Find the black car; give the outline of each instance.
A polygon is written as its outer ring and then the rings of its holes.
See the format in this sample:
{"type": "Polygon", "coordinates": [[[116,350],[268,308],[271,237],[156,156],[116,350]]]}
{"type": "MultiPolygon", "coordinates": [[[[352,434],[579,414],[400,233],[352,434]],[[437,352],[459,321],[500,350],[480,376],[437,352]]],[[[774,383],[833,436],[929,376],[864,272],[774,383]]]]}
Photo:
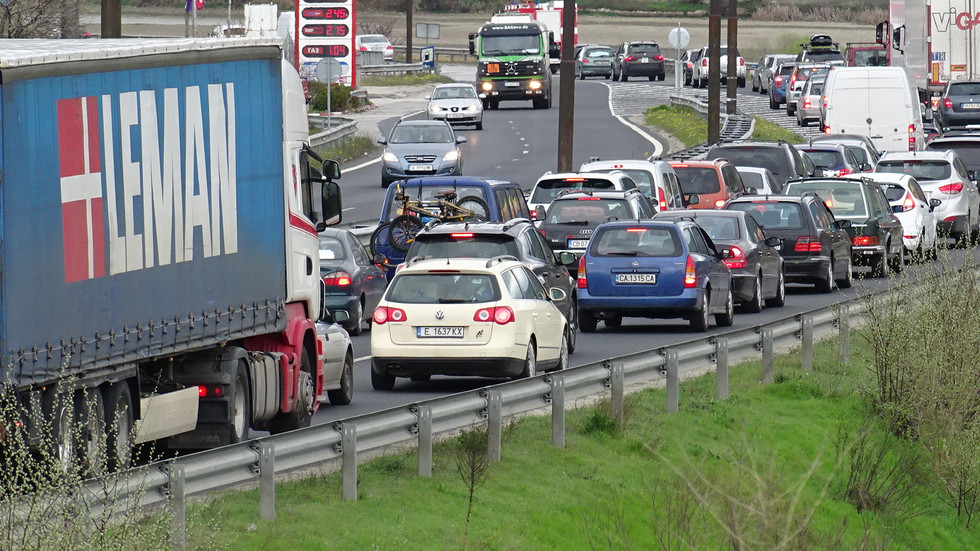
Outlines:
{"type": "Polygon", "coordinates": [[[905,259],[902,225],[899,219],[895,216],[884,192],[880,185],[869,180],[854,178],[822,178],[788,182],[783,192],[788,195],[814,193],[820,197],[833,213],[836,219],[851,221],[847,231],[852,242],[853,261],[855,265],[870,265],[876,278],[886,276],[890,268],[897,272],[903,270],[905,259]]]}
{"type": "Polygon", "coordinates": [[[577,266],[577,257],[571,252],[554,253],[530,220],[523,218],[502,222],[430,224],[417,234],[404,259],[406,263],[415,257],[440,258],[492,258],[504,255],[514,256],[536,275],[546,289],[555,287],[563,289],[566,299],[554,302],[566,318],[570,329],[568,343],[569,352],[574,351],[578,324],[576,297],[576,287],[568,268],[577,266]]]}
{"type": "MultiPolygon", "coordinates": [[[[557,252],[567,251],[582,256],[595,229],[601,223],[614,220],[631,220],[651,219],[655,212],[650,200],[637,189],[621,191],[576,191],[560,194],[549,205],[538,227],[551,249],[557,252]]],[[[572,271],[574,276],[577,271],[577,264],[572,271]]]]}
{"type": "Polygon", "coordinates": [[[779,142],[743,142],[719,144],[712,146],[706,154],[706,159],[711,160],[723,158],[738,166],[748,166],[769,169],[780,183],[785,184],[786,180],[810,176],[813,174],[808,171],[798,150],[784,140],[779,142]]]}
{"type": "Polygon", "coordinates": [[[612,62],[612,80],[627,81],[630,76],[644,76],[651,80],[665,80],[664,57],[657,43],[648,41],[642,42],[625,42],[620,45],[616,52],[612,62]]]}
{"type": "Polygon", "coordinates": [[[814,164],[816,169],[822,171],[821,176],[844,176],[872,170],[872,166],[868,163],[862,163],[858,158],[853,150],[842,144],[827,144],[812,145],[799,144],[794,147],[808,156],[814,164]]]}
{"type": "Polygon", "coordinates": [[[734,298],[749,312],[760,312],[763,306],[783,306],[785,302],[785,277],[782,256],[778,253],[783,241],[777,237],[767,237],[753,217],[744,212],[736,210],[690,210],[686,211],[666,211],[657,214],[653,219],[671,221],[683,218],[691,218],[704,229],[715,245],[732,274],[734,298]]]}
{"type": "Polygon", "coordinates": [[[980,178],[980,143],[980,134],[950,136],[949,134],[945,134],[929,142],[926,146],[926,150],[938,150],[942,151],[947,150],[955,151],[958,155],[975,181],[980,178]]]}
{"type": "Polygon", "coordinates": [[[940,125],[944,130],[974,124],[980,124],[980,80],[950,82],[946,87],[938,104],[937,118],[940,125]]]}
{"type": "Polygon", "coordinates": [[[769,237],[778,237],[783,240],[780,252],[783,259],[786,282],[813,283],[818,291],[828,293],[832,291],[835,283],[843,289],[852,285],[851,260],[851,242],[845,229],[850,223],[845,220],[838,221],[815,193],[799,196],[781,195],[759,196],[744,196],[733,199],[726,205],[726,209],[743,211],[751,215],[769,237]]]}
{"type": "Polygon", "coordinates": [[[370,256],[362,243],[348,230],[333,228],[327,228],[319,233],[320,276],[323,283],[324,294],[323,298],[325,307],[331,311],[342,310],[348,312],[348,320],[344,326],[351,335],[360,335],[363,321],[369,321],[387,286],[386,274],[382,267],[386,261],[382,255],[370,256]]]}

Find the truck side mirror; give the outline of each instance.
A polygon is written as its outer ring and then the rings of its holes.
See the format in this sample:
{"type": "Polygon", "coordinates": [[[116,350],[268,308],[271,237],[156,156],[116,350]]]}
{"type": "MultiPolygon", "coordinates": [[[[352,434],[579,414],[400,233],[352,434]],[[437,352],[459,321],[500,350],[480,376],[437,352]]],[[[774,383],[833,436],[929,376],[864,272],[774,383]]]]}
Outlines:
{"type": "Polygon", "coordinates": [[[475,43],[476,35],[475,33],[470,33],[468,36],[469,55],[476,55],[475,43]]]}
{"type": "Polygon", "coordinates": [[[877,24],[875,28],[875,42],[887,46],[886,39],[884,38],[888,35],[887,28],[890,24],[886,21],[877,24]]]}
{"type": "Polygon", "coordinates": [[[322,164],[322,173],[324,177],[329,180],[341,179],[341,173],[340,164],[334,160],[325,160],[322,164]]]}
{"type": "MultiPolygon", "coordinates": [[[[339,224],[342,219],[342,211],[341,192],[339,184],[331,180],[327,180],[322,183],[321,207],[323,220],[317,223],[317,230],[320,231],[328,226],[339,224]]],[[[336,169],[338,175],[339,173],[339,164],[336,169]]]]}
{"type": "Polygon", "coordinates": [[[553,31],[548,31],[548,39],[549,43],[548,46],[549,58],[559,58],[561,54],[561,47],[555,42],[554,35],[553,31]]]}

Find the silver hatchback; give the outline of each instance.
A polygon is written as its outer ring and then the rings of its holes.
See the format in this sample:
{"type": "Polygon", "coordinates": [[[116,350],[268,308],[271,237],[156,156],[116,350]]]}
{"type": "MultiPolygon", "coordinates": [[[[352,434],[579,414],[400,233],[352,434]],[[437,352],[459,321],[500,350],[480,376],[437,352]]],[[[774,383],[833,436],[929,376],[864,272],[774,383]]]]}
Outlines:
{"type": "Polygon", "coordinates": [[[820,121],[820,109],[823,99],[823,90],[826,76],[815,76],[806,80],[796,103],[796,118],[798,126],[808,126],[810,121],[820,121]]]}

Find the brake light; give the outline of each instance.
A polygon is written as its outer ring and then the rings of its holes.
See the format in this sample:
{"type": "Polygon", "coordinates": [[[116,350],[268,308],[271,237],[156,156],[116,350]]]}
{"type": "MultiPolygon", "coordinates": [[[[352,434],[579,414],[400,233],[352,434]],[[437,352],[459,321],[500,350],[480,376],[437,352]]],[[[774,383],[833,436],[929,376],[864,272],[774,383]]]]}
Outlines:
{"type": "Polygon", "coordinates": [[[802,236],[797,239],[793,251],[798,252],[813,253],[822,251],[822,246],[818,237],[814,236],[802,236]]]}
{"type": "Polygon", "coordinates": [[[351,284],[351,276],[345,271],[336,271],[325,275],[322,279],[325,286],[347,286],[351,284]]]}
{"type": "Polygon", "coordinates": [[[566,178],[562,181],[569,182],[581,182],[585,181],[585,178],[566,178]]]}
{"type": "Polygon", "coordinates": [[[658,61],[662,61],[664,60],[664,56],[662,55],[656,55],[655,54],[654,59],[658,61]]]}
{"type": "Polygon", "coordinates": [[[487,322],[492,321],[500,325],[504,325],[516,321],[514,311],[509,307],[498,307],[484,308],[477,311],[474,316],[473,321],[480,322],[487,322]]]}
{"type": "Polygon", "coordinates": [[[721,199],[717,200],[716,200],[714,204],[715,208],[723,208],[725,204],[725,200],[721,199]]]}
{"type": "Polygon", "coordinates": [[[907,212],[912,210],[915,206],[914,200],[911,194],[907,192],[902,205],[903,209],[903,212],[907,212]]]}
{"type": "Polygon", "coordinates": [[[581,61],[581,63],[585,64],[590,63],[589,59],[585,58],[582,58],[581,61]]]}
{"type": "Polygon", "coordinates": [[[390,45],[386,46],[386,50],[393,50],[393,46],[389,44],[390,45]]]}
{"type": "Polygon", "coordinates": [[[199,398],[220,398],[224,396],[224,390],[222,386],[218,385],[198,385],[199,398]]]}
{"type": "Polygon", "coordinates": [[[832,209],[833,207],[833,200],[830,198],[829,198],[824,201],[828,209],[832,209]]]}
{"type": "Polygon", "coordinates": [[[740,58],[738,59],[739,63],[739,66],[744,66],[745,64],[744,58],[740,58]]]}
{"type": "Polygon", "coordinates": [[[637,57],[635,56],[627,56],[624,58],[624,62],[628,62],[626,63],[632,62],[637,60],[637,57]]]}
{"type": "Polygon", "coordinates": [[[877,236],[859,236],[852,238],[852,244],[855,246],[876,246],[879,244],[879,240],[877,236]]]}
{"type": "Polygon", "coordinates": [[[364,46],[362,46],[358,48],[360,49],[358,50],[363,51],[367,51],[367,48],[364,46]]]}
{"type": "Polygon", "coordinates": [[[829,102],[829,96],[826,96],[826,95],[822,97],[822,100],[824,108],[825,108],[828,106],[829,102]]]}
{"type": "Polygon", "coordinates": [[[805,98],[807,99],[804,99],[803,106],[804,109],[810,109],[811,107],[811,102],[809,98],[805,98]]]}
{"type": "Polygon", "coordinates": [[[403,322],[407,321],[406,313],[401,309],[383,306],[380,306],[375,309],[373,317],[373,324],[382,325],[389,321],[396,322],[403,322]]]}
{"type": "Polygon", "coordinates": [[[626,231],[629,232],[645,232],[648,230],[645,228],[627,228],[626,231]]]}
{"type": "Polygon", "coordinates": [[[692,256],[688,256],[685,269],[684,288],[697,288],[697,279],[694,261],[692,256]]]}
{"type": "Polygon", "coordinates": [[[689,166],[688,164],[680,163],[672,163],[672,167],[677,168],[688,168],[689,166]]]}
{"type": "Polygon", "coordinates": [[[601,199],[597,197],[596,197],[580,197],[576,200],[583,201],[597,201],[601,199]]]}
{"type": "Polygon", "coordinates": [[[708,62],[707,58],[702,58],[701,63],[702,67],[706,67],[708,66],[708,62]]]}
{"type": "Polygon", "coordinates": [[[943,102],[943,106],[948,109],[950,109],[954,106],[950,98],[945,98],[943,102]]]}
{"type": "Polygon", "coordinates": [[[537,218],[538,214],[537,214],[536,210],[530,210],[530,217],[532,221],[537,220],[537,218]]]}
{"type": "Polygon", "coordinates": [[[744,269],[747,265],[747,259],[742,250],[738,247],[733,246],[730,250],[730,257],[723,260],[723,262],[731,269],[744,269]]]}
{"type": "Polygon", "coordinates": [[[777,86],[781,86],[783,81],[783,77],[781,76],[776,76],[774,80],[774,84],[777,86]]]}
{"type": "Polygon", "coordinates": [[[949,194],[956,194],[960,193],[963,189],[963,184],[958,182],[954,183],[948,184],[938,187],[938,191],[949,194]]]}
{"type": "Polygon", "coordinates": [[[916,141],[914,133],[915,129],[915,125],[911,123],[908,127],[908,151],[914,151],[915,147],[916,141]]]}
{"type": "Polygon", "coordinates": [[[824,127],[824,133],[827,134],[831,134],[831,129],[829,126],[829,125],[824,127]]]}
{"type": "Polygon", "coordinates": [[[583,255],[579,261],[577,275],[577,288],[582,289],[587,289],[587,279],[585,261],[585,256],[583,255]]]}
{"type": "Polygon", "coordinates": [[[853,171],[849,168],[843,168],[838,171],[838,176],[843,176],[851,174],[853,171]]]}
{"type": "Polygon", "coordinates": [[[795,83],[797,79],[797,75],[795,73],[791,78],[789,82],[789,88],[792,88],[795,83]]]}
{"type": "Polygon", "coordinates": [[[659,207],[661,211],[666,210],[667,208],[667,204],[665,194],[662,188],[658,188],[658,197],[659,207]]]}
{"type": "Polygon", "coordinates": [[[454,239],[464,239],[473,238],[475,234],[471,233],[452,233],[451,232],[450,237],[454,239]]]}

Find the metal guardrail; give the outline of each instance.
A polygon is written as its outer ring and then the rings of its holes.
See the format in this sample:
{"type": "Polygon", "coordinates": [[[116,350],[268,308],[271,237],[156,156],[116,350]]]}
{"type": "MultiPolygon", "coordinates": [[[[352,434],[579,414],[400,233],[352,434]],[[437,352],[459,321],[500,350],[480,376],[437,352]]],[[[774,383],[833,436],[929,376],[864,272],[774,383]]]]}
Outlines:
{"type": "MultiPolygon", "coordinates": [[[[433,438],[487,422],[489,430],[489,453],[499,459],[500,435],[503,420],[549,409],[554,417],[553,442],[564,442],[564,414],[567,402],[588,398],[600,398],[611,393],[614,412],[629,385],[667,384],[667,411],[677,411],[678,379],[700,375],[716,367],[719,377],[719,397],[727,397],[727,365],[762,354],[764,382],[772,382],[772,358],[774,353],[803,345],[803,365],[806,370],[808,353],[812,367],[812,344],[816,338],[830,335],[837,326],[842,342],[864,307],[861,297],[752,328],[736,330],[554,372],[376,412],[185,456],[121,473],[109,493],[112,502],[138,502],[144,506],[168,504],[184,519],[185,498],[233,486],[259,484],[261,518],[273,518],[275,475],[329,463],[342,469],[344,499],[357,499],[357,459],[397,446],[418,447],[420,475],[431,475],[433,438]]],[[[106,493],[104,484],[93,480],[85,487],[89,511],[102,511],[106,493]]]]}
{"type": "MultiPolygon", "coordinates": [[[[435,61],[446,61],[453,62],[460,60],[465,62],[478,60],[478,56],[469,53],[468,47],[453,47],[435,46],[435,61]]],[[[419,48],[431,46],[430,44],[416,44],[413,48],[413,56],[419,56],[419,48]]],[[[398,51],[404,56],[407,49],[406,45],[394,45],[393,48],[398,51]]]]}
{"type": "Polygon", "coordinates": [[[355,120],[343,117],[309,114],[310,126],[316,126],[327,127],[321,132],[311,135],[309,139],[311,148],[319,154],[323,154],[330,149],[334,148],[354,135],[357,129],[357,124],[355,120]]]}
{"type": "Polygon", "coordinates": [[[408,74],[427,73],[434,72],[434,68],[426,66],[421,63],[387,63],[379,65],[366,65],[357,67],[358,75],[362,77],[366,75],[385,75],[408,74]]]}

